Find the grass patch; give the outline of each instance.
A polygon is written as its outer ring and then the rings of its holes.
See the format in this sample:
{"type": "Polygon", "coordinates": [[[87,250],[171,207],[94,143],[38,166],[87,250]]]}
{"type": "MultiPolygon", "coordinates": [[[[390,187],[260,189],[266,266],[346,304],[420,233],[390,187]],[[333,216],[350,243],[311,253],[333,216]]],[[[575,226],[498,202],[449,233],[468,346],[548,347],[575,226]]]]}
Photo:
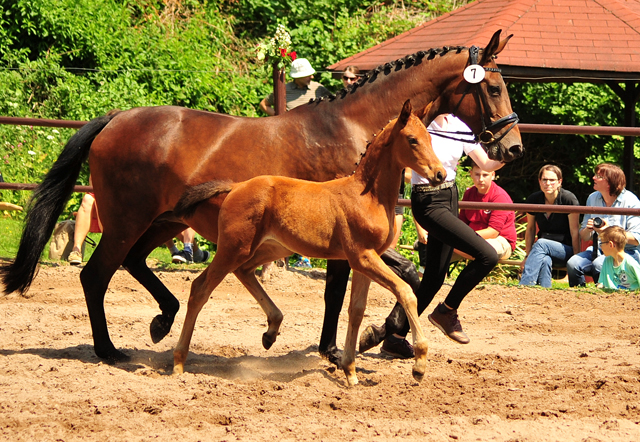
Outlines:
{"type": "Polygon", "coordinates": [[[23,221],[6,216],[2,216],[0,219],[0,258],[10,258],[12,259],[16,256],[22,232],[23,221]]]}

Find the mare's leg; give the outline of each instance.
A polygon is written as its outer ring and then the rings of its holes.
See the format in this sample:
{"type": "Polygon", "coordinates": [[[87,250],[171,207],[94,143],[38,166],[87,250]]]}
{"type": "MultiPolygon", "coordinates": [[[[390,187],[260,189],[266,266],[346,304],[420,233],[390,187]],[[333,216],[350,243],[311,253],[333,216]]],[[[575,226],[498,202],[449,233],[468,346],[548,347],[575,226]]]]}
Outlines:
{"type": "Polygon", "coordinates": [[[355,386],[358,382],[355,366],[355,348],[359,330],[365,310],[370,283],[371,279],[359,272],[354,272],[352,279],[352,288],[348,314],[349,314],[349,321],[342,360],[342,368],[346,375],[349,386],[355,386]]]}
{"type": "Polygon", "coordinates": [[[329,260],[327,263],[327,271],[325,293],[324,297],[325,303],[325,313],[319,347],[319,351],[321,355],[340,368],[342,356],[340,351],[336,345],[336,339],[339,317],[344,300],[347,285],[351,268],[348,261],[329,260]]]}
{"type": "Polygon", "coordinates": [[[162,313],[153,319],[150,326],[151,340],[156,343],[163,339],[170,331],[176,315],[180,307],[180,303],[175,297],[149,268],[146,263],[146,257],[157,247],[173,237],[186,228],[184,224],[172,222],[159,222],[153,224],[135,244],[125,258],[123,265],[135,279],[147,289],[158,303],[162,313]]]}
{"type": "MultiPolygon", "coordinates": [[[[420,323],[417,306],[417,299],[409,285],[403,281],[392,271],[384,263],[380,257],[373,251],[366,251],[356,259],[350,260],[353,270],[360,272],[367,276],[396,295],[397,300],[403,307],[406,313],[413,336],[415,356],[416,361],[413,368],[413,375],[416,380],[421,381],[426,370],[426,356],[428,348],[428,344],[420,323]]],[[[352,346],[355,353],[355,339],[352,346]]]]}
{"type": "Polygon", "coordinates": [[[208,300],[211,293],[219,284],[227,274],[227,266],[223,269],[215,265],[216,260],[215,257],[213,263],[200,275],[192,283],[185,320],[179,340],[174,350],[174,363],[173,374],[181,374],[184,370],[184,364],[186,360],[197,317],[202,308],[208,300]]]}
{"type": "MultiPolygon", "coordinates": [[[[105,233],[93,254],[81,272],[80,278],[84,291],[94,342],[94,350],[97,356],[106,360],[111,363],[130,360],[128,356],[117,350],[110,339],[106,319],[104,305],[105,294],[110,280],[123,261],[128,249],[126,241],[113,241],[114,236],[105,233]]],[[[134,243],[130,240],[129,244],[134,243]]]]}

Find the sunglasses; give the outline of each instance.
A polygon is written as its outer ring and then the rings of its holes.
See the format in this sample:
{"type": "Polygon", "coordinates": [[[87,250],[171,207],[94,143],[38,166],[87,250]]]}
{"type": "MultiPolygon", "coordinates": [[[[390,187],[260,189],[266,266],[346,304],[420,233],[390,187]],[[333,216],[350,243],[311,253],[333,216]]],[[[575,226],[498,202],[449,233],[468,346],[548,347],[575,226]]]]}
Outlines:
{"type": "Polygon", "coordinates": [[[342,76],[342,79],[346,81],[356,81],[357,79],[357,77],[352,77],[342,76]]]}

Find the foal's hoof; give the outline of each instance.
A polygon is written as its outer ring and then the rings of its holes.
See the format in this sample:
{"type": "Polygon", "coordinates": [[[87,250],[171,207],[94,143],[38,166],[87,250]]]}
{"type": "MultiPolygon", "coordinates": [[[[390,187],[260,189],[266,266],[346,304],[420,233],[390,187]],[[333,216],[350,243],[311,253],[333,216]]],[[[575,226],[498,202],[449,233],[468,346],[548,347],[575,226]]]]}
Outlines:
{"type": "Polygon", "coordinates": [[[170,331],[174,320],[174,315],[171,316],[162,314],[156,316],[152,321],[150,325],[150,333],[153,344],[160,342],[170,331]]]}
{"type": "Polygon", "coordinates": [[[129,362],[131,359],[131,357],[122,352],[117,350],[115,348],[107,351],[100,351],[96,350],[96,355],[110,365],[123,362],[129,362]]]}
{"type": "Polygon", "coordinates": [[[321,356],[338,367],[339,368],[343,368],[341,363],[342,359],[342,351],[335,346],[334,346],[324,350],[320,349],[319,351],[321,356]]]}
{"type": "Polygon", "coordinates": [[[423,380],[424,376],[424,372],[420,372],[414,368],[412,371],[412,374],[414,378],[417,382],[421,382],[423,380]]]}
{"type": "Polygon", "coordinates": [[[275,343],[276,339],[275,337],[271,337],[265,332],[262,337],[262,343],[263,347],[267,350],[269,350],[274,343],[275,343]]]}

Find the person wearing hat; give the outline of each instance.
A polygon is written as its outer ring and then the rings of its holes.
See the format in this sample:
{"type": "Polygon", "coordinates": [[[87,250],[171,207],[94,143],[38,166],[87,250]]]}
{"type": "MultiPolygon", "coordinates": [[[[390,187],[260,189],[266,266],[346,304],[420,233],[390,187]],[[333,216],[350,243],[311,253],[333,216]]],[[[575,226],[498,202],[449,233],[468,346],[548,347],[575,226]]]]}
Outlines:
{"type": "MultiPolygon", "coordinates": [[[[307,103],[312,99],[319,98],[331,94],[328,90],[318,82],[312,81],[313,75],[315,72],[308,60],[303,58],[298,58],[291,63],[290,75],[294,80],[285,85],[286,97],[286,110],[288,111],[296,107],[307,103]]],[[[275,101],[273,92],[260,102],[259,107],[270,116],[275,115],[274,103],[275,101]]]]}

